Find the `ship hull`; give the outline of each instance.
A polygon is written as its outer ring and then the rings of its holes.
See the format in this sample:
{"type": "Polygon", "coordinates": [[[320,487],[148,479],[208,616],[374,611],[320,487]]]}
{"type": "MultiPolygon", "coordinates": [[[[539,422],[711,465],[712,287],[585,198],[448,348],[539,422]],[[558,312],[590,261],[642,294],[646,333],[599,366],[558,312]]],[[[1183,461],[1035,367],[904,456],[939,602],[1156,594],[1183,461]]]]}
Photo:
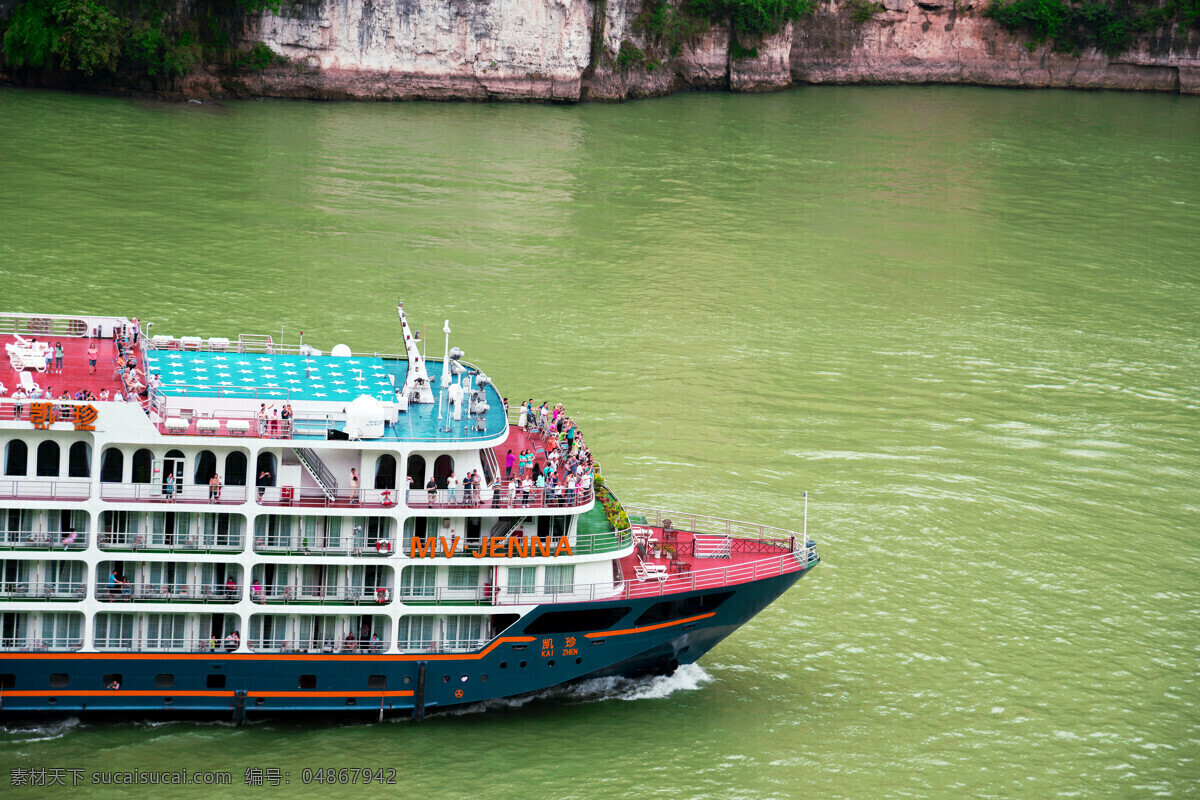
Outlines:
{"type": "Polygon", "coordinates": [[[176,716],[219,715],[236,721],[288,712],[361,713],[422,717],[439,709],[522,695],[581,680],[609,676],[634,677],[669,673],[680,665],[695,662],[819,564],[816,559],[795,571],[764,579],[712,589],[614,601],[546,605],[533,610],[477,653],[423,654],[137,653],[9,653],[0,659],[0,716],[128,713],[176,716]],[[572,619],[594,621],[603,618],[606,624],[569,627],[572,619]]]}

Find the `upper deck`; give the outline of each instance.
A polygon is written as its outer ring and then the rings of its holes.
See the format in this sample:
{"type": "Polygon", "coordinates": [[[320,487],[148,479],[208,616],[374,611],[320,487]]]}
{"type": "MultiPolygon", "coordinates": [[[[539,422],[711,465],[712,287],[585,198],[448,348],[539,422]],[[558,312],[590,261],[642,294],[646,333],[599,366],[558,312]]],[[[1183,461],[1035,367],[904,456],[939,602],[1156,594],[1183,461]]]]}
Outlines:
{"type": "MultiPolygon", "coordinates": [[[[484,441],[507,435],[507,424],[499,392],[490,384],[476,389],[485,393],[487,410],[478,414],[462,413],[457,421],[447,401],[419,404],[401,402],[398,397],[408,377],[409,363],[404,357],[372,354],[330,355],[272,346],[269,353],[237,351],[237,342],[228,350],[186,350],[146,348],[145,353],[148,374],[158,374],[163,384],[156,391],[156,408],[164,419],[201,417],[215,420],[222,426],[212,432],[238,435],[224,423],[228,421],[253,419],[264,404],[272,413],[290,404],[294,415],[288,427],[272,426],[287,438],[311,440],[333,438],[347,430],[347,406],[361,396],[376,400],[385,412],[384,432],[373,441],[420,442],[484,441]]],[[[441,398],[440,359],[430,361],[435,373],[428,378],[435,398],[441,398]]]]}

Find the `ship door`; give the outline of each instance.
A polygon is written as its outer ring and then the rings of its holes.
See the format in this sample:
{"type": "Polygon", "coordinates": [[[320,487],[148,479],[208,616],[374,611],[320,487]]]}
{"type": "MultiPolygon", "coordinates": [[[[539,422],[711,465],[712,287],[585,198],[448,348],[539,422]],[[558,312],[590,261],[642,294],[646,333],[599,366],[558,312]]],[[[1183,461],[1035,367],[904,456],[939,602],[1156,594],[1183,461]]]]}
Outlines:
{"type": "Polygon", "coordinates": [[[184,470],[184,454],[175,448],[167,453],[160,466],[156,464],[156,474],[161,470],[160,484],[164,491],[168,475],[174,475],[176,497],[182,490],[184,470]]]}

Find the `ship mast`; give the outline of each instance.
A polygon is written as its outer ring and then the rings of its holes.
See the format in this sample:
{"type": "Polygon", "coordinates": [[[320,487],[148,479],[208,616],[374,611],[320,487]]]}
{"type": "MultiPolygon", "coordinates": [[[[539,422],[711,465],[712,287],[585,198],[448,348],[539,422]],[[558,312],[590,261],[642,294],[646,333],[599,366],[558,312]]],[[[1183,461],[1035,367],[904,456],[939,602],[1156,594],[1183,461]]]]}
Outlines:
{"type": "Polygon", "coordinates": [[[431,404],[434,400],[426,365],[417,347],[417,341],[413,336],[403,306],[403,302],[398,301],[397,308],[398,315],[401,323],[406,353],[409,363],[409,367],[402,393],[403,397],[407,402],[431,404]]]}

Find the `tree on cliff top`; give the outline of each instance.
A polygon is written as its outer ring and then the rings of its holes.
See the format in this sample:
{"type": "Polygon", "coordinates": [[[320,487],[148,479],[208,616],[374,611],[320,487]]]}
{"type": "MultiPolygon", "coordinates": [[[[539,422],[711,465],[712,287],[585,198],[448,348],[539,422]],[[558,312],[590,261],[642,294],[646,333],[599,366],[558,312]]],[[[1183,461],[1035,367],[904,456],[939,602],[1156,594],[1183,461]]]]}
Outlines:
{"type": "Polygon", "coordinates": [[[778,33],[788,21],[795,20],[812,13],[816,6],[815,0],[684,0],[684,8],[691,14],[717,22],[730,20],[734,31],[760,36],[778,33]]]}

